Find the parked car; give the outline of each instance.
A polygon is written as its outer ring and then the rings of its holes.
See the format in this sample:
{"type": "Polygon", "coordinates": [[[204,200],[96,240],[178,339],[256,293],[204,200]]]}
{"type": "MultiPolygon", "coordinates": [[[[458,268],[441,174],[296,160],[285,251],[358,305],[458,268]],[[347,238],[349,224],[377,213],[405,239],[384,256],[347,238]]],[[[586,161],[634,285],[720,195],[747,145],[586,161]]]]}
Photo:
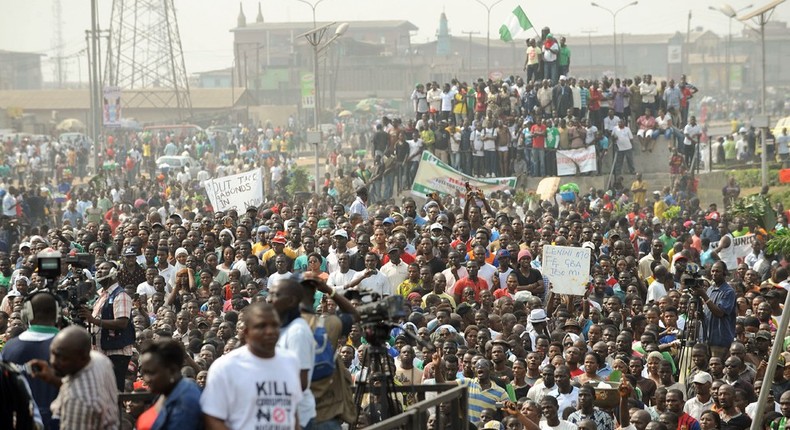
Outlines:
{"type": "Polygon", "coordinates": [[[193,178],[197,178],[197,173],[201,170],[201,166],[199,162],[190,156],[161,156],[156,160],[157,172],[170,172],[174,175],[181,171],[182,167],[186,167],[189,171],[192,177],[193,178]]]}

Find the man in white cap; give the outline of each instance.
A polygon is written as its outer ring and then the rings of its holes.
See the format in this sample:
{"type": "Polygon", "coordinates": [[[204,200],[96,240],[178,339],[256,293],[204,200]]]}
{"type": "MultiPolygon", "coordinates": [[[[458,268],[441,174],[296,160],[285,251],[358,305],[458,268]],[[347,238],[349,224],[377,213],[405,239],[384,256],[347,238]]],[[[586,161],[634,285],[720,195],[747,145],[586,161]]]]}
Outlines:
{"type": "Polygon", "coordinates": [[[696,396],[687,400],[684,406],[683,411],[693,417],[694,419],[699,420],[703,412],[710,409],[715,405],[711,395],[712,377],[708,372],[697,372],[692,380],[696,391],[696,396]]]}
{"type": "Polygon", "coordinates": [[[532,328],[528,328],[528,329],[532,351],[536,351],[536,340],[539,335],[548,335],[547,324],[548,318],[544,309],[533,309],[530,313],[528,321],[532,328]]]}

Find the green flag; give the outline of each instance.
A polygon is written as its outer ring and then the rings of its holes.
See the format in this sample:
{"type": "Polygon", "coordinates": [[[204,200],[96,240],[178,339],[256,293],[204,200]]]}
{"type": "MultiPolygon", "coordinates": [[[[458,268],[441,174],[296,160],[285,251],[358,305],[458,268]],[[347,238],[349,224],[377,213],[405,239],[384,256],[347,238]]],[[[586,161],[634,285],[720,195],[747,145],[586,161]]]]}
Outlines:
{"type": "Polygon", "coordinates": [[[499,28],[500,39],[506,42],[509,42],[522,31],[532,28],[533,26],[529,19],[520,6],[517,6],[513,11],[508,24],[504,24],[499,28]]]}

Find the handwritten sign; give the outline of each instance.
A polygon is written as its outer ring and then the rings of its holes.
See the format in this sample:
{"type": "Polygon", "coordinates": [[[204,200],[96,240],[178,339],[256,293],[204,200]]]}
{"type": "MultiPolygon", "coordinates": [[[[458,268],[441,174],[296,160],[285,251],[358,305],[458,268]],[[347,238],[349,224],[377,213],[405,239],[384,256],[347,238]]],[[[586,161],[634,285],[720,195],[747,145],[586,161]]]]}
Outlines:
{"type": "Polygon", "coordinates": [[[587,248],[545,245],[543,249],[541,270],[543,275],[547,277],[552,286],[551,291],[555,294],[584,295],[589,282],[591,250],[587,248]]]}
{"type": "Polygon", "coordinates": [[[255,169],[250,171],[242,173],[209,180],[205,181],[205,188],[214,211],[226,211],[234,209],[238,211],[244,211],[249,207],[258,207],[263,201],[263,184],[260,169],[255,169]]]}

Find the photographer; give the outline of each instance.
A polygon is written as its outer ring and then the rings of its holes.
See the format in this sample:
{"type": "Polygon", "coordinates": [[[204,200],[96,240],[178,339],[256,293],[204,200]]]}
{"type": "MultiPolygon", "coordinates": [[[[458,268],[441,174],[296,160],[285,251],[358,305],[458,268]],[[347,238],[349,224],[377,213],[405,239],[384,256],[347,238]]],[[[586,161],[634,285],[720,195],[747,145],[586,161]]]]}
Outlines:
{"type": "Polygon", "coordinates": [[[736,307],[735,309],[736,295],[734,289],[726,282],[727,266],[723,261],[718,261],[709,269],[713,283],[706,290],[704,284],[700,282],[691,290],[704,304],[704,314],[705,322],[704,341],[711,346],[711,355],[726,358],[729,347],[735,337],[736,307]]]}
{"type": "Polygon", "coordinates": [[[79,311],[80,317],[88,323],[93,325],[92,331],[94,347],[108,356],[113,365],[118,390],[123,392],[126,373],[132,354],[132,345],[135,340],[135,330],[131,320],[131,316],[133,304],[132,299],[125,291],[117,281],[117,269],[115,264],[111,262],[104,262],[97,269],[97,282],[100,287],[99,296],[93,307],[92,311],[86,306],[79,311]]]}

